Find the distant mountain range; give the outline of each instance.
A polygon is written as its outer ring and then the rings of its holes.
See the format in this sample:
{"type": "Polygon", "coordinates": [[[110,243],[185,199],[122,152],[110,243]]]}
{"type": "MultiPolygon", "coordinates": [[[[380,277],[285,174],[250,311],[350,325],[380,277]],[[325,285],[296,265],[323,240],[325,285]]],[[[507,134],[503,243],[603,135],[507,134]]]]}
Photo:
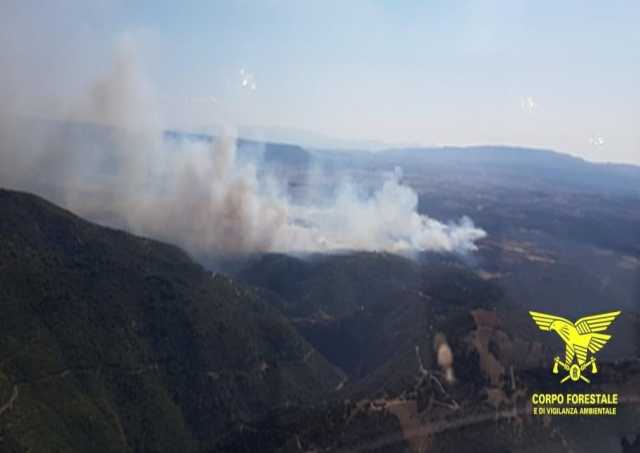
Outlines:
{"type": "MultiPolygon", "coordinates": [[[[343,147],[337,150],[335,146],[316,147],[306,146],[304,139],[295,144],[283,143],[271,140],[259,140],[249,134],[238,139],[238,153],[240,157],[256,159],[279,166],[292,166],[298,169],[310,168],[313,164],[329,170],[341,172],[363,169],[393,171],[394,167],[401,167],[407,177],[413,175],[438,179],[444,175],[456,179],[461,183],[497,185],[533,188],[553,186],[560,190],[615,193],[640,195],[640,167],[634,165],[595,163],[555,151],[507,146],[433,147],[390,147],[386,146],[368,147],[343,147]]],[[[52,138],[51,143],[71,146],[75,143],[84,144],[83,154],[92,153],[101,155],[98,161],[106,161],[104,171],[109,171],[108,155],[114,147],[113,131],[108,127],[91,124],[25,119],[23,123],[26,133],[52,138]]],[[[187,133],[179,131],[164,131],[164,137],[169,140],[203,141],[210,142],[215,139],[213,135],[201,133],[187,133]]]]}
{"type": "Polygon", "coordinates": [[[239,136],[251,141],[268,142],[288,144],[294,144],[309,149],[350,150],[360,150],[375,151],[395,147],[414,146],[414,145],[394,143],[372,140],[342,139],[331,137],[327,135],[296,128],[272,127],[241,127],[237,130],[239,136]]]}
{"type": "MultiPolygon", "coordinates": [[[[640,167],[628,164],[596,163],[551,150],[496,145],[457,147],[414,147],[392,148],[382,147],[376,151],[364,151],[349,149],[306,148],[299,145],[241,139],[237,141],[240,153],[259,155],[264,152],[264,159],[271,163],[306,167],[314,163],[341,171],[366,168],[380,168],[392,171],[396,165],[409,174],[419,172],[424,176],[455,175],[461,179],[493,185],[539,186],[544,188],[551,184],[561,189],[571,190],[640,195],[640,167]]],[[[168,132],[167,136],[177,139],[213,140],[212,136],[168,132]]]]}

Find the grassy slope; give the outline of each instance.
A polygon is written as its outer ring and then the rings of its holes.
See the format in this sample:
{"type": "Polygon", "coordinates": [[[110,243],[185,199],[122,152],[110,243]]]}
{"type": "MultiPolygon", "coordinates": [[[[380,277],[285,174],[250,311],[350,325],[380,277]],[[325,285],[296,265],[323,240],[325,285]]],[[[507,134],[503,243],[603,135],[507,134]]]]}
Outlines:
{"type": "Polygon", "coordinates": [[[337,385],[341,375],[318,354],[308,354],[311,347],[281,315],[252,292],[221,275],[213,277],[175,247],[93,225],[32,195],[0,190],[0,386],[0,409],[18,389],[16,401],[0,414],[0,451],[117,451],[208,451],[223,441],[226,432],[261,417],[269,407],[314,400],[337,385]]]}

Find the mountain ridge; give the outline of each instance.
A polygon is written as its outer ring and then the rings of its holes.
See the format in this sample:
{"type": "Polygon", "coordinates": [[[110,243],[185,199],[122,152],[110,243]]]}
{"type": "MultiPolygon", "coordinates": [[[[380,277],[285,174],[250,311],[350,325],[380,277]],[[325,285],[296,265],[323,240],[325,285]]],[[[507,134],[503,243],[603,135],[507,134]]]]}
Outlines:
{"type": "Polygon", "coordinates": [[[2,189],[0,193],[0,294],[3,310],[0,345],[0,401],[13,400],[0,416],[6,421],[0,427],[4,445],[14,444],[15,450],[52,451],[210,451],[224,440],[224,431],[260,418],[279,405],[308,403],[332,390],[342,380],[341,374],[296,333],[290,323],[251,289],[235,283],[227,276],[208,272],[178,248],[95,225],[36,196],[2,189]]]}

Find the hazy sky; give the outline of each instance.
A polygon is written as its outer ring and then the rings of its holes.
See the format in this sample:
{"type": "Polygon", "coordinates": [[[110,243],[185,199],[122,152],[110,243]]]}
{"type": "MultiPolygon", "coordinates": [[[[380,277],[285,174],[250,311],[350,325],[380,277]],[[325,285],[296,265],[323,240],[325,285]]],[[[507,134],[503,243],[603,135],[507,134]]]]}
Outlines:
{"type": "Polygon", "coordinates": [[[546,147],[596,160],[640,162],[640,1],[399,1],[226,1],[177,2],[63,1],[39,2],[4,0],[0,17],[0,67],[11,67],[4,76],[5,96],[27,86],[30,109],[35,105],[44,112],[60,98],[73,97],[109,68],[113,48],[123,39],[134,42],[144,70],[170,124],[200,124],[215,123],[301,129],[345,139],[367,139],[395,143],[450,144],[511,144],[546,147]]]}

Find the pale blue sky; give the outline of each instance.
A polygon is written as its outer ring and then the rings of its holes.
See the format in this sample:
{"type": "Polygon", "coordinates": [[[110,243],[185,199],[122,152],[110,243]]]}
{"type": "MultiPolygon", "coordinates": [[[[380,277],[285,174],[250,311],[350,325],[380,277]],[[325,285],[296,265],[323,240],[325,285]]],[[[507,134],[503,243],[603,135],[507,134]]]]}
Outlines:
{"type": "Polygon", "coordinates": [[[546,147],[596,160],[640,162],[640,2],[634,1],[380,1],[264,1],[138,2],[110,1],[94,2],[60,1],[47,4],[9,0],[8,12],[0,20],[3,55],[1,61],[21,68],[16,78],[33,82],[33,91],[45,97],[71,95],[107,69],[114,44],[125,35],[136,41],[145,71],[167,111],[168,121],[177,123],[191,117],[198,123],[225,122],[236,125],[302,129],[344,139],[367,139],[393,143],[460,144],[498,143],[546,147]],[[253,76],[256,90],[242,84],[242,68],[253,76]]]}

